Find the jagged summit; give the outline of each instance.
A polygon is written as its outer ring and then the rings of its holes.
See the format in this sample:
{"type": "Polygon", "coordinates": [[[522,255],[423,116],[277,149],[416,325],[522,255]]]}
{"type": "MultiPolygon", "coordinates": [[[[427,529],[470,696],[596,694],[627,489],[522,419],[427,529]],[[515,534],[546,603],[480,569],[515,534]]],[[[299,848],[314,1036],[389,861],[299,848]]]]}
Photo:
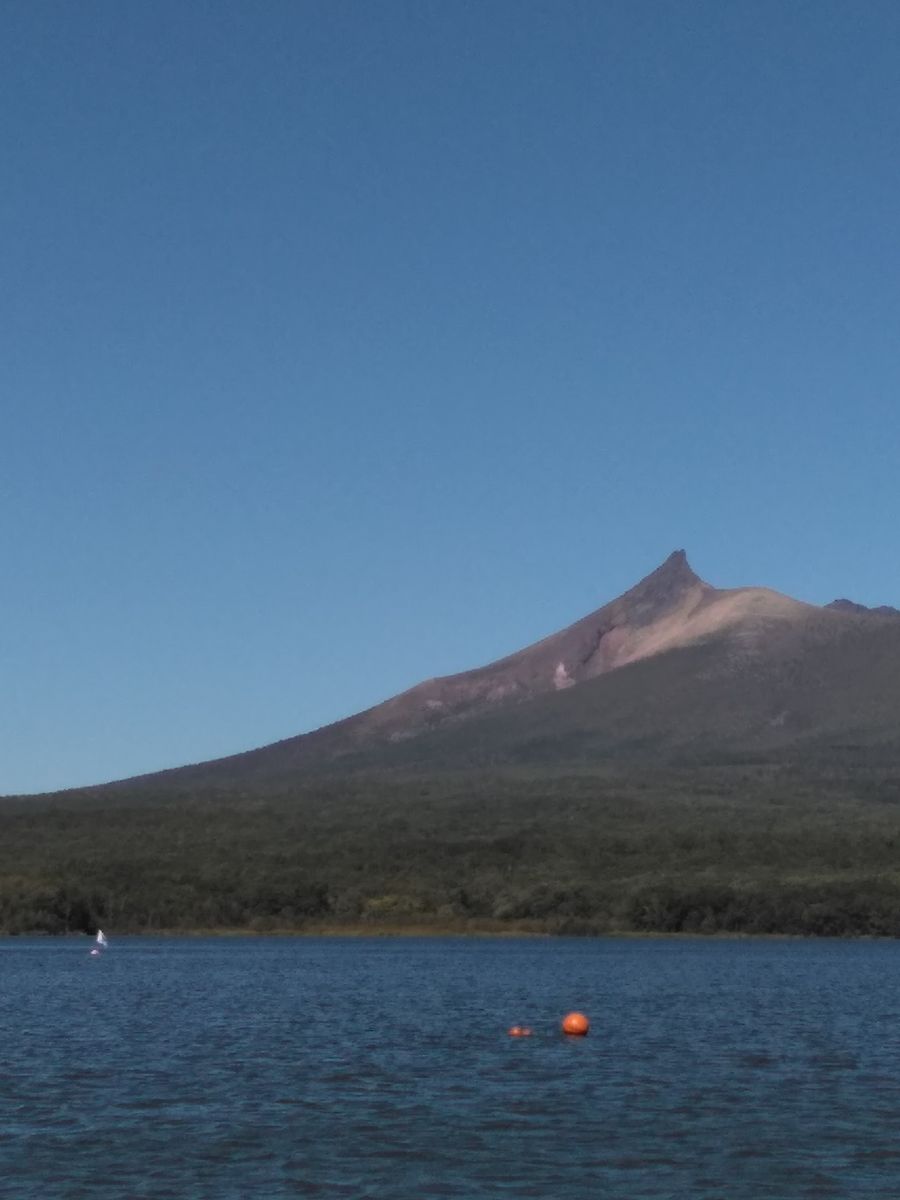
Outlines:
{"type": "Polygon", "coordinates": [[[675,584],[700,582],[699,578],[691,567],[684,549],[675,549],[662,563],[641,582],[655,580],[675,584]]]}
{"type": "Polygon", "coordinates": [[[653,571],[637,583],[634,588],[650,587],[657,588],[680,588],[702,582],[690,566],[685,550],[679,549],[674,551],[653,571]]]}
{"type": "Polygon", "coordinates": [[[654,570],[638,582],[631,591],[650,585],[657,587],[673,587],[689,586],[702,581],[691,568],[684,549],[676,549],[654,570]]]}
{"type": "Polygon", "coordinates": [[[641,620],[669,604],[678,602],[686,593],[698,588],[712,590],[691,568],[684,550],[680,549],[672,552],[661,565],[626,592],[615,603],[631,607],[631,617],[641,620]]]}

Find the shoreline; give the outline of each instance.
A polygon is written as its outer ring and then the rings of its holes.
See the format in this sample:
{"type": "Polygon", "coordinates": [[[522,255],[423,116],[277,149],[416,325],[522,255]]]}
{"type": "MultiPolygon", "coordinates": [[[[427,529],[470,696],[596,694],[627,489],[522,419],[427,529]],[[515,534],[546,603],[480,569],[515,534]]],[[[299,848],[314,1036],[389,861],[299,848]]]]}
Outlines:
{"type": "MultiPolygon", "coordinates": [[[[757,933],[721,931],[708,932],[607,930],[603,931],[571,933],[544,929],[460,928],[445,926],[415,925],[390,926],[349,925],[297,927],[261,930],[242,927],[228,928],[163,928],[112,932],[114,938],[146,937],[151,938],[339,938],[369,940],[392,938],[427,938],[438,940],[455,938],[538,939],[554,940],[562,938],[582,940],[613,939],[617,940],[768,941],[831,941],[838,940],[861,941],[895,941],[899,939],[877,935],[839,935],[835,936],[791,933],[757,933]]],[[[26,931],[11,933],[0,930],[0,939],[27,938],[56,938],[93,939],[93,934],[79,932],[49,933],[42,931],[26,931]]]]}

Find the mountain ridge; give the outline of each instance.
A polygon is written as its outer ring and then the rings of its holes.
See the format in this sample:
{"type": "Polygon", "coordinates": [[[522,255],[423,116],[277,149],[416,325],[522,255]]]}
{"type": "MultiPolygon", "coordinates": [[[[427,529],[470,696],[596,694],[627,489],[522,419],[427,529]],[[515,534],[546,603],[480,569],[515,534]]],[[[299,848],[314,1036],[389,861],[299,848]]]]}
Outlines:
{"type": "Polygon", "coordinates": [[[515,760],[523,755],[514,728],[528,729],[530,741],[541,740],[541,724],[555,731],[561,764],[575,741],[601,755],[630,754],[640,745],[649,753],[682,752],[686,746],[730,748],[796,744],[820,730],[858,730],[861,713],[869,742],[882,735],[900,709],[900,694],[894,696],[892,663],[900,679],[900,622],[886,619],[889,611],[840,602],[819,607],[762,587],[715,588],[695,573],[681,548],[624,593],[555,633],[480,667],[424,681],[372,707],[321,728],[231,756],[144,775],[117,784],[192,785],[200,780],[221,785],[246,782],[254,777],[355,768],[363,764],[415,764],[432,750],[443,761],[472,759],[465,745],[487,744],[495,735],[515,760]],[[860,670],[869,658],[886,656],[891,670],[860,670]],[[841,716],[841,695],[854,710],[841,716]]]}

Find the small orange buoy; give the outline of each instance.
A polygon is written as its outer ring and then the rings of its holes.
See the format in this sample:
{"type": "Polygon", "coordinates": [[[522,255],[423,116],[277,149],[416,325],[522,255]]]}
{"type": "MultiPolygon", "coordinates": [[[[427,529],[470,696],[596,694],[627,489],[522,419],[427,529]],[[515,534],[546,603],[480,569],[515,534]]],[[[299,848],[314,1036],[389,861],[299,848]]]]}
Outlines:
{"type": "Polygon", "coordinates": [[[569,1035],[578,1036],[583,1036],[588,1034],[590,1027],[590,1023],[587,1017],[583,1014],[579,1012],[571,1012],[563,1019],[561,1027],[563,1032],[569,1035]]]}
{"type": "Polygon", "coordinates": [[[517,1025],[515,1025],[508,1030],[509,1036],[516,1037],[526,1037],[531,1036],[532,1030],[528,1027],[517,1025]]]}

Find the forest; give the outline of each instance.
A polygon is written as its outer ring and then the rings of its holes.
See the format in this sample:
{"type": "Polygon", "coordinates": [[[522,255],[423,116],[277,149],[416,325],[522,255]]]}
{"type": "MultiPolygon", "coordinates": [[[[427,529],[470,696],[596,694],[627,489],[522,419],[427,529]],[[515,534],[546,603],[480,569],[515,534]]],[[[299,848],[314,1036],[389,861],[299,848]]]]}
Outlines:
{"type": "Polygon", "coordinates": [[[644,768],[611,764],[562,775],[533,768],[412,774],[384,771],[314,777],[290,786],[282,782],[244,792],[236,789],[119,787],[0,800],[0,930],[6,934],[91,932],[99,926],[117,932],[420,932],[777,934],[900,937],[900,775],[887,766],[746,762],[644,768]]]}

